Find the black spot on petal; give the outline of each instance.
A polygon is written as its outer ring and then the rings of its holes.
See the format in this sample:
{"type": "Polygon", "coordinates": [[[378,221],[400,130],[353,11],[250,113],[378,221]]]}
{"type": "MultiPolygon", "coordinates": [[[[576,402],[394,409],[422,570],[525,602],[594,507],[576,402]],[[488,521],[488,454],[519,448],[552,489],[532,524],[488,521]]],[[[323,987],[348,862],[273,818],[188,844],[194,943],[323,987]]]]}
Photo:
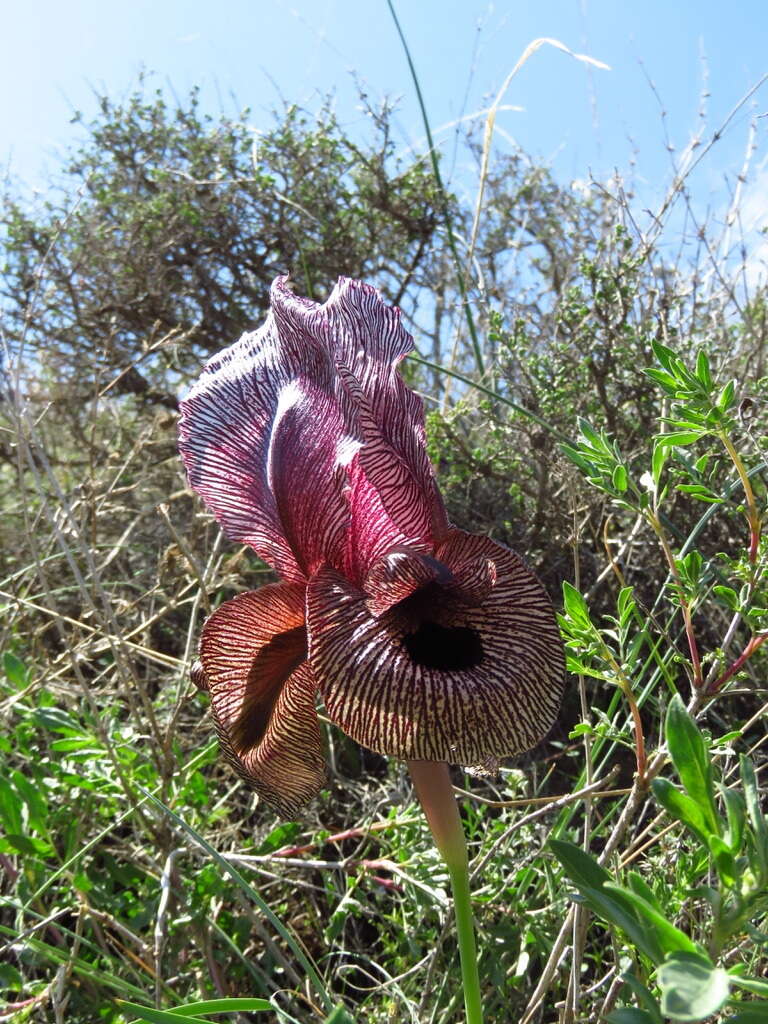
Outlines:
{"type": "Polygon", "coordinates": [[[449,671],[459,671],[473,668],[481,662],[483,657],[483,649],[480,634],[474,629],[467,627],[447,627],[426,619],[419,625],[415,632],[405,635],[403,642],[413,661],[427,668],[449,671]]]}

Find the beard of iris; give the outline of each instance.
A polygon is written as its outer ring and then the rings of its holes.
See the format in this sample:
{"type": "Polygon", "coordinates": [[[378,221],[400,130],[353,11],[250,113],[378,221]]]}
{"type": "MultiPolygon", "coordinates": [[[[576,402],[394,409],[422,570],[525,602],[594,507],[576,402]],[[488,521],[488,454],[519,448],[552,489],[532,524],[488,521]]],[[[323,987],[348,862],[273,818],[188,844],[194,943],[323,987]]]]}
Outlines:
{"type": "Polygon", "coordinates": [[[481,636],[477,630],[466,624],[466,604],[458,600],[446,586],[433,582],[422,587],[391,609],[393,625],[402,635],[402,643],[414,663],[425,668],[441,671],[459,671],[472,669],[481,664],[484,654],[481,636]]]}

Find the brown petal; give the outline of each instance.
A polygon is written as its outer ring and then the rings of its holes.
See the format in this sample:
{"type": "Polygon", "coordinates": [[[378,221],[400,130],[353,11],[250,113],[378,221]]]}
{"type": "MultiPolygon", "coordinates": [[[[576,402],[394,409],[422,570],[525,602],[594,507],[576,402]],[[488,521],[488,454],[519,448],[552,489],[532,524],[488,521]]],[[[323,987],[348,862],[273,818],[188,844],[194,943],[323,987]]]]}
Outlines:
{"type": "Polygon", "coordinates": [[[219,607],[205,623],[200,644],[200,656],[212,703],[212,712],[222,749],[242,778],[285,817],[294,816],[301,806],[317,794],[326,777],[315,704],[317,685],[306,659],[306,632],[304,616],[304,586],[282,582],[240,595],[219,607]]]}

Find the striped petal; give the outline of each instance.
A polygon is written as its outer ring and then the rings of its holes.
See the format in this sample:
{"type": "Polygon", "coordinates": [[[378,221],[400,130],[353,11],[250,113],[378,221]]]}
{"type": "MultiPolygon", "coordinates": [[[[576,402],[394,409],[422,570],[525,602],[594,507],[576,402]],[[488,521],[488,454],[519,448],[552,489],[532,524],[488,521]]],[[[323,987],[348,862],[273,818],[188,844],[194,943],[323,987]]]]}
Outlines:
{"type": "Polygon", "coordinates": [[[321,305],[292,294],[284,277],[272,285],[271,311],[266,324],[212,359],[182,405],[180,448],[191,485],[210,506],[228,537],[249,544],[288,581],[305,581],[325,562],[360,583],[372,564],[393,546],[404,544],[427,551],[447,535],[447,519],[425,448],[422,400],[407,388],[397,372],[398,364],[413,347],[412,337],[402,328],[399,309],[385,305],[375,288],[342,277],[326,303],[321,305]]]}
{"type": "Polygon", "coordinates": [[[360,443],[355,457],[348,462],[351,524],[343,570],[358,582],[377,558],[396,544],[424,545],[425,549],[447,533],[448,522],[425,446],[423,402],[405,384],[397,371],[400,361],[414,349],[412,336],[402,327],[400,310],[385,304],[376,289],[361,282],[341,277],[326,303],[318,307],[288,292],[285,278],[277,281],[273,290],[273,309],[285,329],[302,330],[327,344],[338,376],[337,395],[348,430],[360,443]]]}
{"type": "MultiPolygon", "coordinates": [[[[371,610],[372,595],[353,585],[333,568],[323,567],[310,582],[306,596],[311,660],[328,716],[351,737],[375,751],[406,759],[438,760],[474,766],[530,748],[544,736],[555,720],[563,687],[565,660],[552,606],[539,580],[514,553],[486,538],[453,529],[433,553],[451,579],[441,575],[416,588],[378,617],[371,610]]],[[[403,562],[406,590],[413,576],[413,560],[403,562]]],[[[391,577],[392,562],[380,575],[391,577]]]]}
{"type": "Polygon", "coordinates": [[[201,377],[181,405],[180,450],[192,487],[201,495],[231,539],[247,543],[286,580],[305,580],[321,562],[340,563],[350,515],[344,493],[346,478],[344,466],[354,451],[335,392],[339,384],[328,346],[319,337],[281,326],[273,310],[264,326],[222,352],[207,364],[201,377]]]}
{"type": "Polygon", "coordinates": [[[317,685],[306,659],[307,644],[304,611],[304,586],[284,583],[268,585],[258,591],[243,593],[219,607],[205,623],[200,642],[201,669],[196,670],[196,682],[204,681],[211,698],[212,713],[224,754],[247,784],[280,813],[290,818],[321,789],[326,776],[315,704],[317,685]]]}

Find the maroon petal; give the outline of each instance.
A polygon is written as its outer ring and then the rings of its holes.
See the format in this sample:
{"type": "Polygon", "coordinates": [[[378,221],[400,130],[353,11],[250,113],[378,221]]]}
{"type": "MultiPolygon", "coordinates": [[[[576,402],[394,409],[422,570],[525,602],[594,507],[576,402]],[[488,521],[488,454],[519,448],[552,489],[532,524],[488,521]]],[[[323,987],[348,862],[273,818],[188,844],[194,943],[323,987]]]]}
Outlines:
{"type": "Polygon", "coordinates": [[[434,542],[445,536],[449,525],[425,447],[423,403],[405,384],[398,373],[398,364],[414,348],[412,336],[402,327],[400,310],[385,304],[376,289],[362,283],[341,277],[326,303],[317,307],[289,292],[285,278],[276,281],[273,291],[273,306],[278,323],[286,330],[296,330],[325,340],[340,378],[339,398],[349,430],[362,442],[351,476],[350,503],[353,518],[363,519],[365,524],[355,526],[356,542],[347,548],[355,552],[356,563],[352,568],[356,577],[394,543],[434,542]]]}
{"type": "Polygon", "coordinates": [[[390,551],[374,564],[365,581],[364,589],[368,596],[366,605],[372,614],[378,617],[395,605],[404,600],[417,590],[431,582],[450,583],[452,578],[447,568],[431,556],[423,555],[404,549],[390,551]]]}
{"type": "Polygon", "coordinates": [[[306,660],[306,635],[303,585],[283,584],[268,585],[255,592],[243,593],[219,607],[205,623],[200,644],[200,657],[206,685],[211,697],[211,709],[223,751],[243,779],[284,816],[291,817],[321,789],[326,776],[315,704],[317,683],[306,660]]]}
{"type": "MultiPolygon", "coordinates": [[[[355,587],[335,570],[324,566],[310,582],[307,594],[310,658],[329,717],[358,742],[381,753],[407,759],[442,760],[467,765],[477,765],[530,748],[544,736],[555,720],[563,688],[564,664],[562,645],[552,606],[539,580],[513,552],[485,538],[453,530],[433,554],[452,574],[455,583],[427,582],[377,618],[367,605],[372,596],[355,587]],[[478,587],[479,603],[469,604],[473,584],[478,587]]],[[[409,587],[413,564],[403,561],[405,589],[409,587]]]]}
{"type": "Polygon", "coordinates": [[[344,464],[354,454],[337,399],[338,378],[327,346],[322,340],[299,331],[280,330],[272,314],[263,327],[225,350],[207,364],[201,377],[182,404],[179,447],[193,488],[202,496],[230,538],[247,543],[287,580],[305,580],[324,560],[340,564],[349,514],[343,491],[346,478],[344,464]]]}

